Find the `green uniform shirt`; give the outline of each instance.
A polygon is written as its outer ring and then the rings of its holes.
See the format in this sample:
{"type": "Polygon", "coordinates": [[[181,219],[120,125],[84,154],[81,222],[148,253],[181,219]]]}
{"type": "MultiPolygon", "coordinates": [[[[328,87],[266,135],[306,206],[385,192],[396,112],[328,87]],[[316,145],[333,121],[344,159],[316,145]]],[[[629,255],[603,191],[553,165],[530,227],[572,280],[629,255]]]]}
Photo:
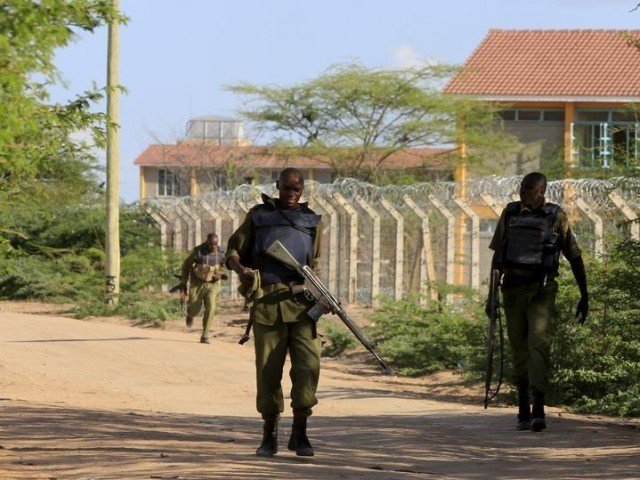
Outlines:
{"type": "MultiPolygon", "coordinates": [[[[561,239],[561,250],[564,256],[569,260],[576,258],[581,256],[581,251],[578,245],[575,237],[571,229],[567,215],[563,210],[559,210],[552,228],[552,233],[558,234],[561,239]]],[[[505,233],[505,225],[506,209],[502,212],[492,239],[490,243],[489,248],[497,252],[502,246],[505,233]]],[[[505,274],[512,274],[522,276],[529,276],[535,273],[528,270],[513,269],[505,268],[505,274]]],[[[521,206],[521,213],[528,210],[525,206],[521,206]]]]}
{"type": "MultiPolygon", "coordinates": [[[[298,295],[295,299],[290,293],[289,286],[283,283],[275,283],[262,286],[263,296],[255,301],[251,313],[255,322],[265,325],[274,325],[278,319],[287,322],[295,322],[306,317],[307,310],[312,306],[298,295]]],[[[244,221],[229,239],[226,256],[228,268],[228,259],[233,256],[242,259],[249,258],[252,250],[256,234],[256,228],[251,219],[251,214],[254,209],[265,207],[261,205],[257,205],[251,209],[244,221]]],[[[313,244],[313,258],[311,267],[318,275],[320,268],[320,258],[322,230],[322,225],[320,221],[317,226],[313,244]]],[[[273,208],[277,208],[274,198],[264,200],[273,208]]],[[[304,203],[297,206],[299,207],[308,205],[304,203]]]]}

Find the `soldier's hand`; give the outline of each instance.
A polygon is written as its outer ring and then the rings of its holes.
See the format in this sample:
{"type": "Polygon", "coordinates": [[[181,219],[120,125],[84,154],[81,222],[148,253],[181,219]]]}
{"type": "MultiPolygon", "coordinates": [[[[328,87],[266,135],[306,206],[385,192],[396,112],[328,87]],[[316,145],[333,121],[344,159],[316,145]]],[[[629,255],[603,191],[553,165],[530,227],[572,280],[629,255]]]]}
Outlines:
{"type": "Polygon", "coordinates": [[[250,268],[242,266],[237,272],[241,283],[246,286],[251,286],[249,285],[253,284],[254,278],[254,274],[250,268]]]}
{"type": "Polygon", "coordinates": [[[588,315],[589,307],[589,301],[587,296],[582,296],[579,301],[577,305],[576,312],[575,316],[579,324],[584,324],[588,315]]]}
{"type": "Polygon", "coordinates": [[[490,319],[494,318],[495,314],[494,310],[493,312],[492,309],[490,299],[487,299],[485,305],[485,313],[489,319],[490,319]]]}

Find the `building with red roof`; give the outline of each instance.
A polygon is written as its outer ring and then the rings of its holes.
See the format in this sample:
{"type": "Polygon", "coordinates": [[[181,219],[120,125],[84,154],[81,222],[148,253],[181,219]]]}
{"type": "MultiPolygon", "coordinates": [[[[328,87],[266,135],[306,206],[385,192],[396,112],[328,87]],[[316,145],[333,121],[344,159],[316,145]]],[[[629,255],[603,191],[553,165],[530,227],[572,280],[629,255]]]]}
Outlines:
{"type": "MultiPolygon", "coordinates": [[[[502,125],[507,133],[513,134],[522,144],[520,151],[500,167],[500,174],[517,174],[550,167],[544,163],[560,160],[568,171],[573,167],[589,167],[640,166],[640,139],[639,116],[635,105],[640,103],[640,52],[631,40],[640,38],[640,31],[600,30],[503,30],[493,29],[471,54],[460,71],[444,88],[445,93],[468,96],[499,106],[502,125]]],[[[332,182],[333,172],[329,162],[297,155],[285,156],[267,147],[252,146],[242,138],[242,121],[221,117],[202,117],[189,121],[186,140],[170,145],[151,145],[134,160],[140,168],[140,198],[194,194],[226,186],[230,168],[247,172],[247,178],[259,182],[272,181],[283,167],[292,166],[302,169],[307,178],[322,182],[332,182]]],[[[447,177],[451,172],[445,153],[451,149],[429,149],[400,150],[385,161],[385,168],[418,170],[428,179],[447,177]]],[[[464,179],[467,171],[458,169],[455,177],[464,179]]]]}
{"type": "Polygon", "coordinates": [[[640,52],[630,39],[639,39],[640,31],[598,30],[491,30],[470,56],[460,71],[444,89],[446,93],[471,96],[480,100],[494,103],[504,109],[500,114],[505,130],[519,138],[524,147],[512,166],[515,174],[544,167],[544,158],[556,156],[564,160],[566,167],[594,167],[607,168],[618,165],[639,166],[639,133],[638,112],[634,106],[640,102],[640,52]]]}
{"type": "MultiPolygon", "coordinates": [[[[172,144],[154,144],[147,147],[133,162],[140,167],[140,200],[151,197],[195,195],[209,191],[224,188],[238,180],[261,183],[275,181],[280,171],[287,167],[296,167],[303,171],[305,178],[327,184],[334,180],[334,173],[330,161],[315,157],[307,157],[294,150],[289,156],[285,150],[264,146],[254,146],[242,138],[242,122],[235,119],[210,116],[192,119],[188,122],[186,140],[172,144]],[[235,180],[229,182],[231,175],[235,180]]],[[[452,148],[413,148],[395,152],[385,160],[385,169],[414,171],[426,179],[451,178],[452,173],[447,154],[452,148]]],[[[341,154],[336,148],[336,156],[341,154]]]]}

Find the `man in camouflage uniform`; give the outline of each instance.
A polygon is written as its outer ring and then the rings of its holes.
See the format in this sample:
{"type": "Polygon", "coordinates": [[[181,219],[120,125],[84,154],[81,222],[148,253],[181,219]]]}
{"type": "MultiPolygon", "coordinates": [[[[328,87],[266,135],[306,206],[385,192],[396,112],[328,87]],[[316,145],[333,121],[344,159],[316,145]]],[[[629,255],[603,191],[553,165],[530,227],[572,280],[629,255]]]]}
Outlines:
{"type": "Polygon", "coordinates": [[[313,305],[301,294],[294,293],[292,287],[303,282],[299,274],[267,256],[264,252],[274,240],[279,240],[300,263],[308,265],[318,272],[322,229],[319,217],[304,203],[298,203],[305,187],[301,171],[292,167],[282,171],[276,184],[278,195],[277,199],[263,195],[263,203],[253,207],[242,224],[229,240],[227,251],[227,266],[236,272],[245,288],[258,284],[263,296],[253,298],[250,314],[255,340],[257,384],[257,408],[264,420],[263,440],[256,452],[258,456],[272,456],[277,453],[277,426],[280,414],[285,409],[281,381],[286,355],[290,354],[291,366],[290,375],[292,382],[291,401],[294,417],[288,448],[300,456],[314,456],[314,451],[306,435],[307,419],[312,414],[312,407],[317,404],[316,392],[319,376],[321,346],[316,334],[315,324],[306,314],[313,305]]]}
{"type": "MultiPolygon", "coordinates": [[[[586,320],[589,305],[586,275],[580,249],[572,232],[565,212],[557,205],[545,202],[546,176],[534,171],[523,178],[520,189],[521,201],[510,203],[502,213],[490,245],[494,253],[491,270],[498,269],[502,275],[502,294],[508,334],[513,356],[513,366],[512,379],[518,390],[519,406],[517,429],[539,431],[546,428],[544,400],[549,385],[550,349],[554,328],[555,303],[558,286],[557,282],[559,254],[563,254],[570,264],[581,294],[575,315],[581,324],[586,320]],[[530,392],[533,398],[533,409],[530,404],[530,392]]],[[[486,313],[491,316],[490,305],[487,301],[486,313]]]]}
{"type": "Polygon", "coordinates": [[[206,242],[194,248],[190,254],[183,263],[181,274],[181,294],[184,295],[187,290],[187,283],[189,281],[186,323],[187,327],[191,327],[193,323],[193,318],[198,315],[204,303],[203,328],[200,343],[210,344],[210,330],[213,317],[215,313],[217,301],[220,291],[220,280],[228,278],[223,273],[224,251],[218,247],[218,236],[214,233],[208,233],[206,242]]]}

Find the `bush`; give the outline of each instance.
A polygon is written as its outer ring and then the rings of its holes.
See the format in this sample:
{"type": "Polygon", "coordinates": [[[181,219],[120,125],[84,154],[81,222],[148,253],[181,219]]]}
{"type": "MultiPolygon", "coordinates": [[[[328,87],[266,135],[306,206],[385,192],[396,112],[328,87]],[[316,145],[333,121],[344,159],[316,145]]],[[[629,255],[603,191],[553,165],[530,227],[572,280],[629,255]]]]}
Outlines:
{"type": "Polygon", "coordinates": [[[103,246],[105,213],[103,206],[51,206],[30,202],[21,210],[0,204],[0,224],[8,225],[10,243],[5,255],[0,256],[0,299],[32,299],[48,301],[77,303],[77,316],[98,315],[120,315],[157,323],[180,315],[176,299],[155,298],[149,291],[159,291],[160,286],[175,283],[173,275],[181,260],[176,252],[161,250],[158,244],[159,233],[145,213],[134,207],[122,208],[120,233],[121,245],[121,302],[116,309],[103,304],[105,282],[104,273],[105,252],[103,246]]]}
{"type": "MultiPolygon", "coordinates": [[[[483,311],[483,302],[478,293],[468,289],[456,289],[456,299],[452,303],[445,300],[437,302],[427,302],[424,306],[420,306],[420,297],[414,294],[405,300],[398,301],[384,298],[381,306],[372,316],[372,324],[368,329],[372,336],[377,342],[381,355],[389,360],[400,375],[420,375],[446,369],[465,369],[483,362],[486,320],[483,311]]],[[[440,294],[443,299],[453,290],[440,284],[440,294]]]]}
{"type": "Polygon", "coordinates": [[[613,247],[608,257],[599,261],[589,261],[587,267],[590,289],[590,314],[584,326],[577,325],[574,316],[579,294],[568,268],[563,271],[558,298],[558,312],[556,337],[552,358],[552,401],[572,406],[578,412],[593,412],[616,415],[640,416],[640,295],[640,241],[626,241],[613,247]]]}
{"type": "Polygon", "coordinates": [[[74,301],[92,283],[101,281],[96,271],[81,273],[76,270],[86,267],[86,260],[79,260],[75,255],[71,258],[53,259],[37,255],[22,257],[0,259],[0,298],[9,299],[32,299],[58,301],[74,301]],[[75,270],[69,267],[74,264],[75,270]]]}
{"type": "Polygon", "coordinates": [[[351,332],[346,328],[334,323],[329,323],[327,320],[327,323],[323,330],[324,330],[324,339],[328,342],[322,346],[322,356],[333,357],[340,355],[350,348],[354,346],[356,342],[351,332]]]}

